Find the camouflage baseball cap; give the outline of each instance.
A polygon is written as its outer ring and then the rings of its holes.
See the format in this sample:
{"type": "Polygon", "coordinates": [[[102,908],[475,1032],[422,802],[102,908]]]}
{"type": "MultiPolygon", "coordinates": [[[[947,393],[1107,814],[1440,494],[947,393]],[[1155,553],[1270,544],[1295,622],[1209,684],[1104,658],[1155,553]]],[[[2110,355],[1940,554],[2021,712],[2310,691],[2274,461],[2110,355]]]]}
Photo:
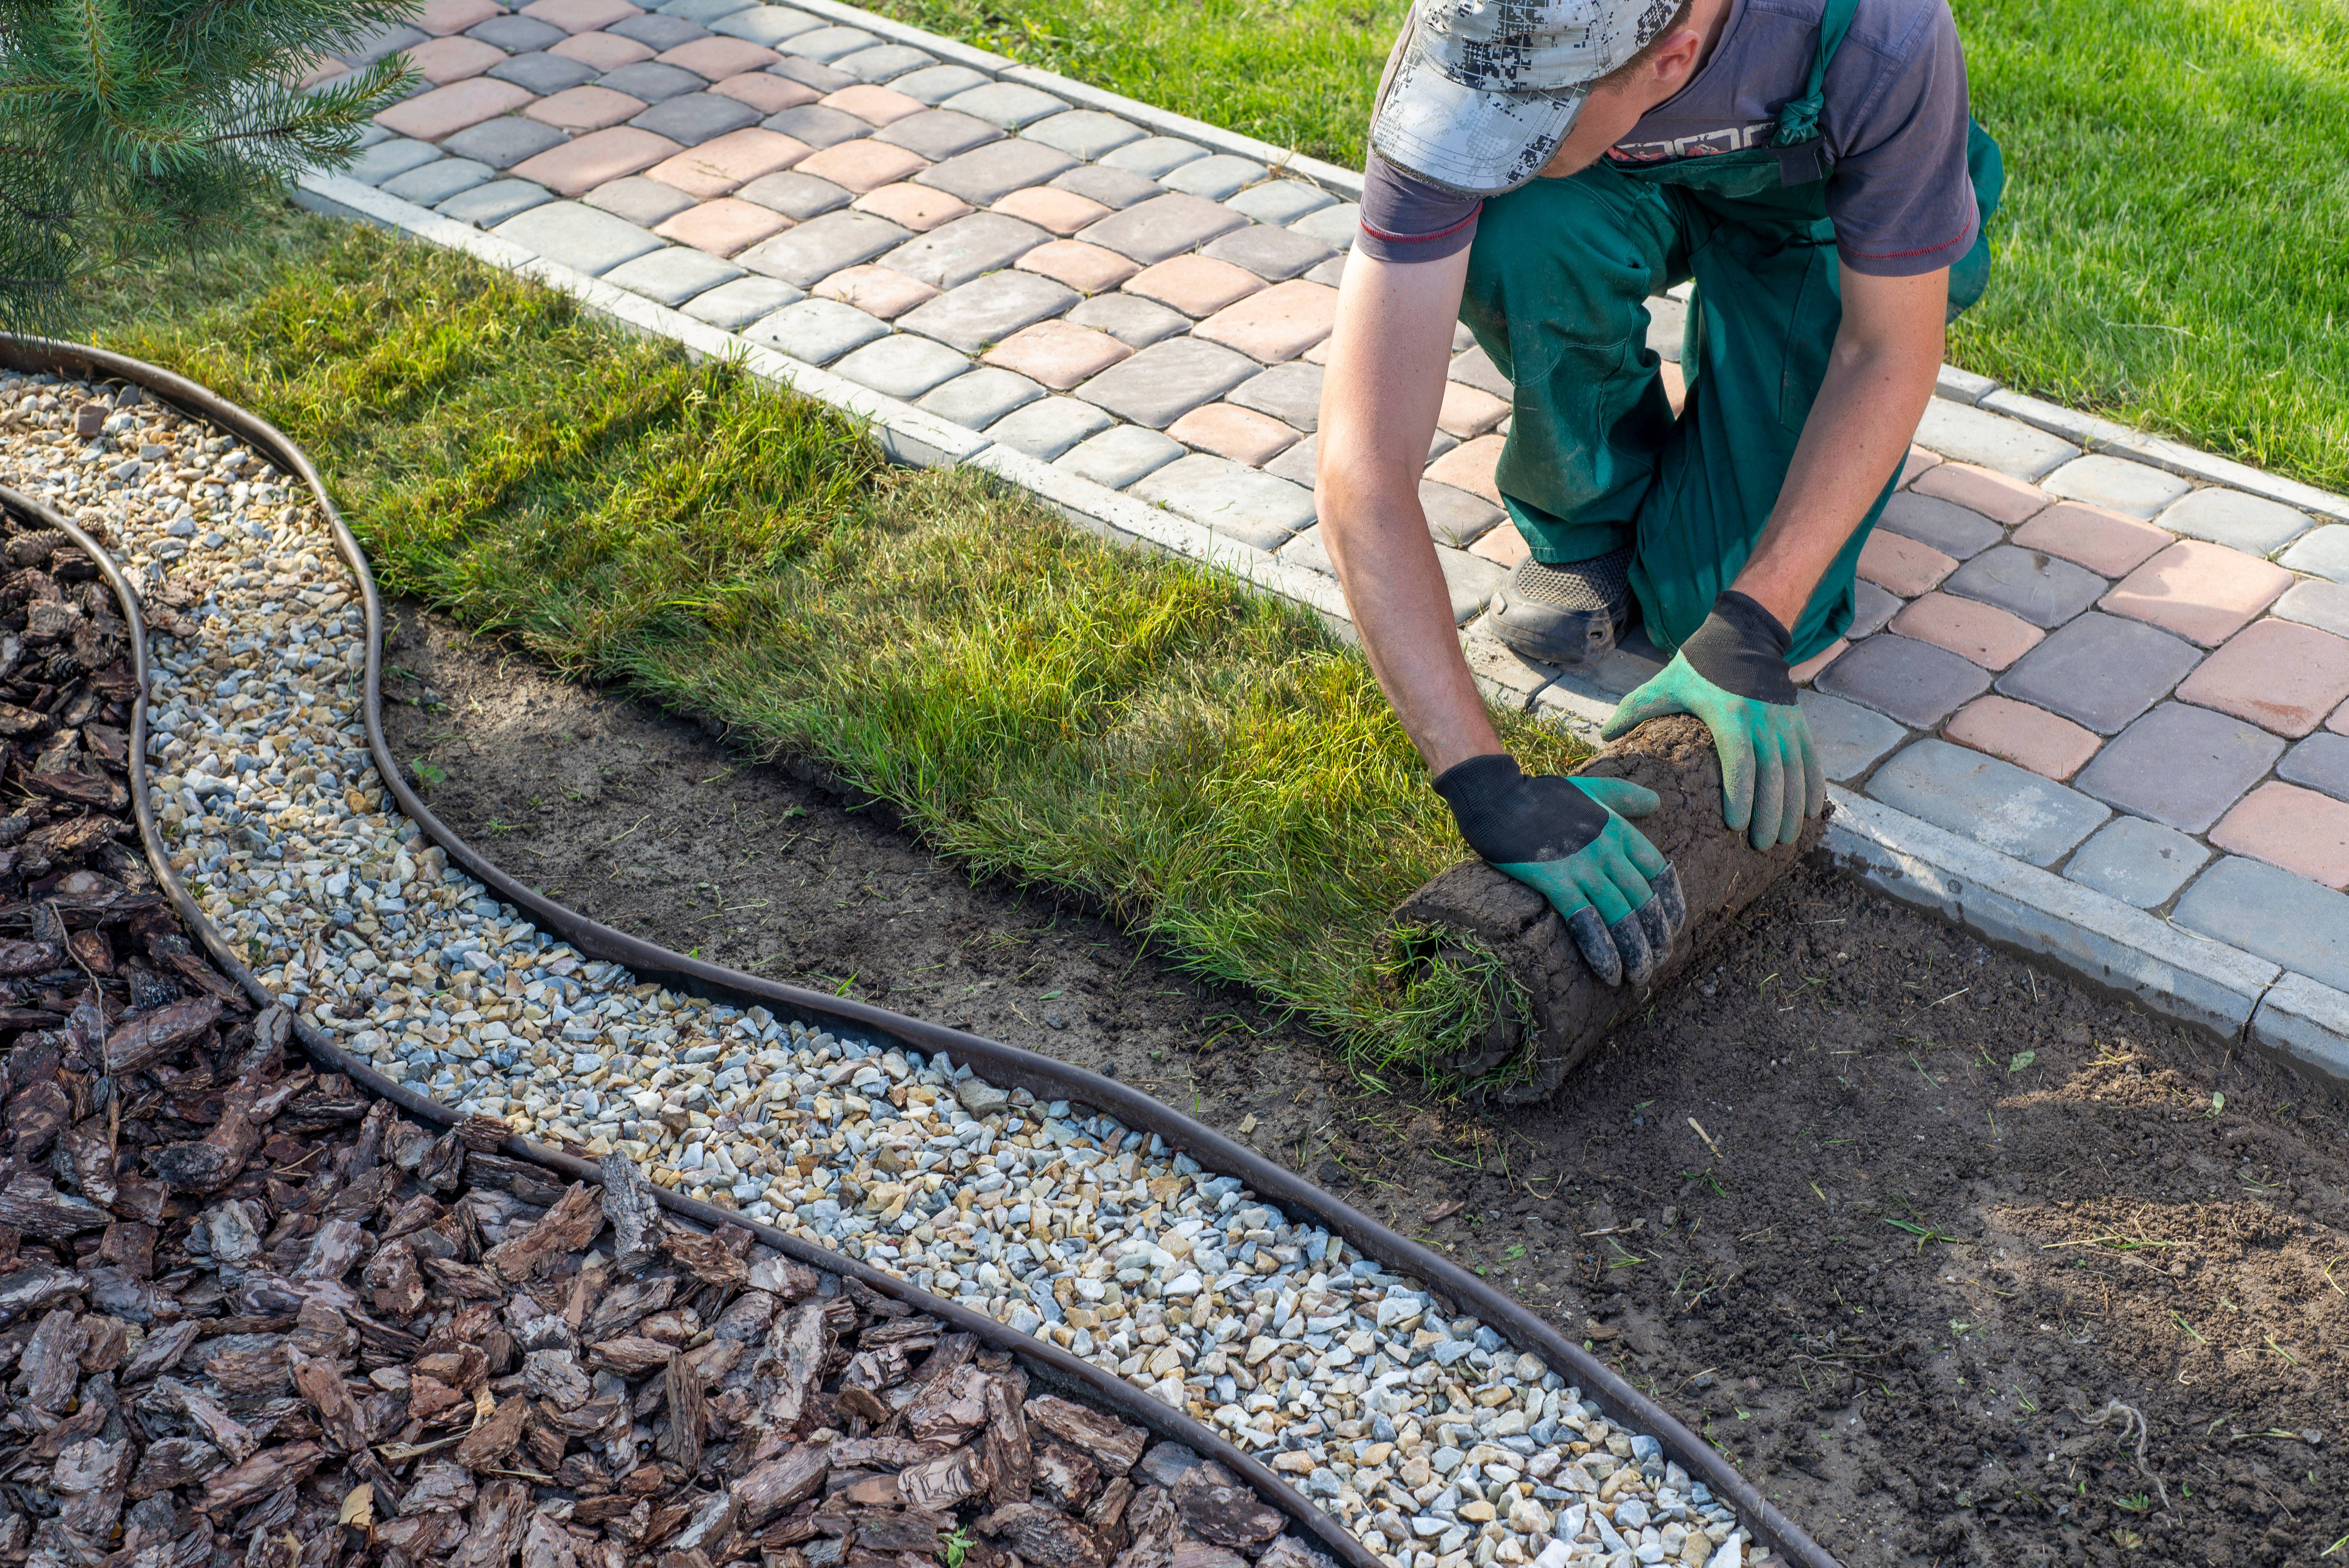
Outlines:
{"type": "Polygon", "coordinates": [[[1628,62],[1669,24],[1676,7],[1672,0],[1418,0],[1388,65],[1371,129],[1371,144],[1388,163],[1462,195],[1490,196],[1516,189],[1539,175],[1577,120],[1592,84],[1628,62]]]}

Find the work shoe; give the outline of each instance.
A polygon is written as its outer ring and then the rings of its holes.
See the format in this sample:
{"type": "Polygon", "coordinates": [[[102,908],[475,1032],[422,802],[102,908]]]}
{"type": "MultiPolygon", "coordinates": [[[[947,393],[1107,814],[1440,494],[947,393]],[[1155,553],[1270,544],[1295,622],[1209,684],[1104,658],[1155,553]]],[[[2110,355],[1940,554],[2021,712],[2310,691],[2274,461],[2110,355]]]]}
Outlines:
{"type": "Polygon", "coordinates": [[[1518,565],[1491,603],[1495,633],[1504,645],[1529,660],[1556,665],[1576,665],[1596,662],[1612,649],[1628,621],[1630,601],[1628,573],[1634,551],[1628,545],[1608,555],[1552,566],[1530,560],[1518,565]]]}

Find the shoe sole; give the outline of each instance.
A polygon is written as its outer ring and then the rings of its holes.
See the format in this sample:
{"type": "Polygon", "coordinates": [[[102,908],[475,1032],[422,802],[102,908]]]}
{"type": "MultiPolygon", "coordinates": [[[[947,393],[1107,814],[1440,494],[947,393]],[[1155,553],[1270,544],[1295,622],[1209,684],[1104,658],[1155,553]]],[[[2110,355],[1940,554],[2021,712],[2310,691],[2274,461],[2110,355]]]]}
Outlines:
{"type": "Polygon", "coordinates": [[[1491,602],[1495,634],[1505,646],[1530,659],[1558,665],[1581,666],[1598,662],[1615,648],[1623,621],[1610,614],[1603,627],[1591,627],[1589,618],[1580,613],[1558,611],[1549,606],[1529,606],[1547,618],[1578,624],[1586,629],[1578,635],[1570,637],[1510,623],[1508,616],[1518,605],[1503,591],[1491,602]]]}

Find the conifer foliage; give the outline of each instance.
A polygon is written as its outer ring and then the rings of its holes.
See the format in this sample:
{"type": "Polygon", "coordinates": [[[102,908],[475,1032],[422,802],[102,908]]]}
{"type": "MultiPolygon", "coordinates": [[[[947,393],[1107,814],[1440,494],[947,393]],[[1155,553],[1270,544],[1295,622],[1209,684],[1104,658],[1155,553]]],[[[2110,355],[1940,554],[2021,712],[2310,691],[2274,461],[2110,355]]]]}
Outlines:
{"type": "Polygon", "coordinates": [[[355,154],[368,117],[409,90],[415,76],[398,53],[305,92],[300,83],[322,54],[350,49],[415,13],[415,0],[0,0],[0,328],[55,332],[72,318],[78,283],[126,261],[173,248],[194,252],[227,234],[260,202],[282,199],[286,181],[303,169],[343,167],[355,154]]]}

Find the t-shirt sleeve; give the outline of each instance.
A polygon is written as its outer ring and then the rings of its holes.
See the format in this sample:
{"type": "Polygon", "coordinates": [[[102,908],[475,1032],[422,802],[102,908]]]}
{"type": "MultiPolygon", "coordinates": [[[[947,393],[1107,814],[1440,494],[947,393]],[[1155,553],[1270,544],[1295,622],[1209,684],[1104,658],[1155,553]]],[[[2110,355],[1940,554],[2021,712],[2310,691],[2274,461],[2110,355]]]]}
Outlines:
{"type": "MultiPolygon", "coordinates": [[[[1846,135],[1827,128],[1841,150],[1826,196],[1843,265],[1864,274],[1892,277],[1919,275],[1952,265],[1972,246],[1979,226],[1979,212],[1968,170],[1969,108],[1964,59],[1948,5],[1936,3],[1917,7],[1910,37],[1900,40],[1892,58],[1877,60],[1876,80],[1862,88],[1846,135]]],[[[1839,96],[1831,68],[1826,113],[1832,121],[1839,96]]],[[[1837,67],[1847,64],[1852,39],[1836,59],[1837,67]]]]}
{"type": "Polygon", "coordinates": [[[1367,155],[1357,250],[1381,262],[1410,263],[1438,260],[1467,249],[1475,236],[1482,200],[1448,191],[1392,165],[1372,150],[1367,155]]]}

